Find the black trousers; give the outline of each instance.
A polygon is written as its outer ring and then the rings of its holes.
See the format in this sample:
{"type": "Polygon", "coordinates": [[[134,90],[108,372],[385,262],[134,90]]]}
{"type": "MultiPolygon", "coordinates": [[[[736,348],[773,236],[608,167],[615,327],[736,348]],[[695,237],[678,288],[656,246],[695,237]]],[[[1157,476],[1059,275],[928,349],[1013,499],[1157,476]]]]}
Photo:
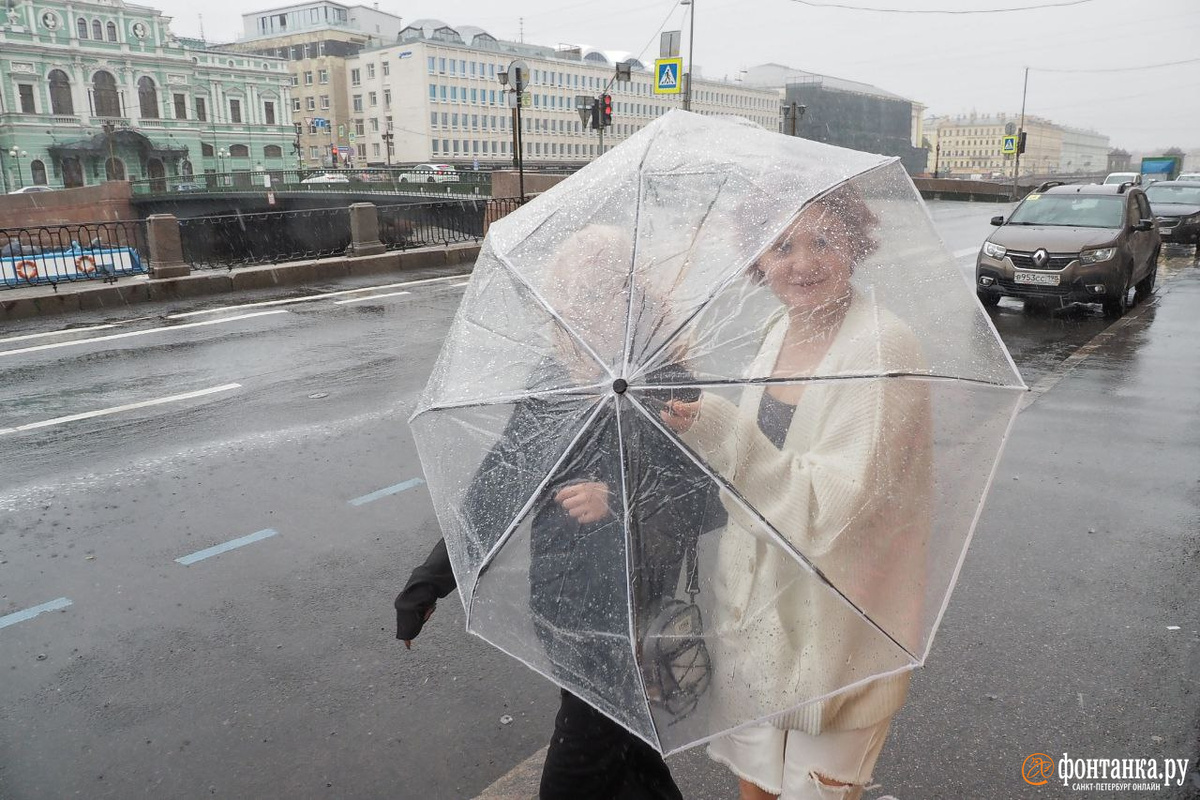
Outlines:
{"type": "Polygon", "coordinates": [[[542,774],[539,795],[540,800],[683,800],[661,755],[644,742],[569,692],[562,690],[562,699],[542,774]]]}

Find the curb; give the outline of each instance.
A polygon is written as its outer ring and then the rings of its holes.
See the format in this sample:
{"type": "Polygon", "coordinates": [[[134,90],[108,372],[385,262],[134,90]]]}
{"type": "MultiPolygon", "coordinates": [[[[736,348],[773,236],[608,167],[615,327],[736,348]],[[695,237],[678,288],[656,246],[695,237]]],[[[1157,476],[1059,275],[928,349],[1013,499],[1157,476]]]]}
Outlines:
{"type": "Polygon", "coordinates": [[[184,299],[247,290],[258,290],[385,273],[452,266],[473,265],[480,248],[479,243],[465,243],[440,247],[388,252],[376,255],[308,260],[247,267],[223,271],[208,270],[195,272],[183,277],[156,279],[136,279],[124,283],[110,284],[73,283],[59,288],[40,286],[6,291],[0,298],[0,323],[36,317],[125,307],[139,303],[184,299]]]}

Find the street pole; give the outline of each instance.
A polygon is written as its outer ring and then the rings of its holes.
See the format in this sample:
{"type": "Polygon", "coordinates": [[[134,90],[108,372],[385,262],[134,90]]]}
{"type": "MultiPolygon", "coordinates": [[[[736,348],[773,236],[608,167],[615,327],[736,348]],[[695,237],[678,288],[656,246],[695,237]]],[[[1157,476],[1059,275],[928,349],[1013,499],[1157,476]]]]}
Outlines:
{"type": "Polygon", "coordinates": [[[1014,161],[1014,171],[1011,198],[1014,202],[1018,195],[1018,186],[1019,168],[1021,152],[1021,140],[1025,135],[1024,128],[1027,92],[1029,68],[1027,66],[1024,71],[1024,81],[1020,122],[1018,129],[1018,146],[1014,161]]]}
{"type": "Polygon", "coordinates": [[[791,136],[794,137],[797,135],[797,119],[798,103],[792,102],[790,105],[790,112],[791,136]]]}
{"type": "Polygon", "coordinates": [[[693,56],[694,46],[694,16],[695,0],[687,0],[690,6],[689,15],[689,35],[688,58],[687,81],[686,92],[684,100],[684,110],[690,111],[692,106],[693,80],[693,74],[694,60],[693,56]]]}
{"type": "Polygon", "coordinates": [[[940,154],[940,139],[935,146],[935,169],[933,177],[936,179],[939,178],[940,154]]]}
{"type": "Polygon", "coordinates": [[[524,179],[521,110],[522,93],[519,89],[515,96],[517,101],[516,106],[517,132],[516,136],[518,159],[519,186],[520,198],[522,205],[525,203],[525,194],[524,179]]]}

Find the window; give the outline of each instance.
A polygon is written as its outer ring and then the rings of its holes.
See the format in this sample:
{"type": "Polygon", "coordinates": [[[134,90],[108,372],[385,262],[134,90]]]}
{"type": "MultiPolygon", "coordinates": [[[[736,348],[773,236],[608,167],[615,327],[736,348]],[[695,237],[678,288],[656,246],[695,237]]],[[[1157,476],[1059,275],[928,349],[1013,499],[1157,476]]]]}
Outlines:
{"type": "Polygon", "coordinates": [[[370,128],[372,132],[379,132],[379,123],[378,118],[370,118],[370,128]]]}
{"type": "Polygon", "coordinates": [[[92,25],[92,38],[98,41],[103,41],[104,37],[102,23],[98,20],[93,20],[92,25]]]}
{"type": "Polygon", "coordinates": [[[186,95],[180,94],[173,94],[173,101],[175,118],[181,120],[187,119],[187,100],[186,95]]]}
{"type": "Polygon", "coordinates": [[[276,125],[275,104],[271,101],[265,101],[263,105],[264,115],[264,123],[268,125],[276,125]]]}
{"type": "Polygon", "coordinates": [[[453,128],[457,128],[459,124],[459,116],[456,112],[451,115],[451,125],[453,128]]]}
{"type": "Polygon", "coordinates": [[[368,63],[367,66],[367,77],[370,79],[374,79],[376,76],[376,68],[374,63],[368,63]]]}
{"type": "Polygon", "coordinates": [[[235,144],[229,146],[229,153],[231,157],[249,157],[249,149],[247,145],[241,144],[235,144]]]}
{"type": "Polygon", "coordinates": [[[380,157],[381,153],[380,143],[372,143],[372,153],[374,157],[380,157]]]}
{"type": "Polygon", "coordinates": [[[479,115],[472,115],[472,128],[477,129],[479,128],[479,115]]]}
{"type": "Polygon", "coordinates": [[[437,112],[431,112],[430,117],[430,126],[434,128],[438,127],[439,123],[439,116],[437,112]]]}
{"type": "Polygon", "coordinates": [[[446,58],[439,58],[439,74],[446,74],[446,58]]]}
{"type": "Polygon", "coordinates": [[[368,93],[368,102],[369,106],[373,107],[377,106],[377,92],[373,91],[368,93]]]}
{"type": "Polygon", "coordinates": [[[390,108],[392,99],[390,89],[385,89],[383,93],[383,99],[385,107],[390,108]]]}
{"type": "Polygon", "coordinates": [[[353,111],[358,112],[363,111],[363,97],[360,93],[352,96],[352,107],[353,111]]]}
{"type": "Polygon", "coordinates": [[[330,106],[330,99],[328,95],[321,95],[320,98],[320,106],[321,110],[329,110],[330,106]]]}
{"type": "MultiPolygon", "coordinates": [[[[206,112],[206,99],[198,96],[195,100],[196,119],[199,121],[206,121],[207,117],[206,112]]],[[[296,109],[298,112],[298,100],[296,100],[297,105],[296,109]]]]}
{"type": "Polygon", "coordinates": [[[144,119],[158,119],[160,116],[157,104],[157,95],[155,83],[151,78],[144,76],[138,80],[139,114],[144,119]]]}
{"type": "Polygon", "coordinates": [[[391,115],[385,116],[385,121],[384,125],[385,129],[389,131],[393,130],[393,121],[391,115]]]}
{"type": "Polygon", "coordinates": [[[299,76],[295,75],[291,75],[290,80],[291,86],[295,87],[299,87],[299,76]]]}
{"type": "Polygon", "coordinates": [[[359,68],[355,68],[351,70],[351,82],[352,86],[357,86],[361,85],[361,73],[359,68]]]}
{"type": "Polygon", "coordinates": [[[439,140],[435,138],[431,140],[431,152],[436,156],[439,152],[439,140]]]}
{"type": "Polygon", "coordinates": [[[229,99],[229,113],[230,121],[234,123],[242,123],[241,104],[240,100],[234,99],[229,99]]]}
{"type": "Polygon", "coordinates": [[[110,42],[117,42],[117,29],[115,23],[109,21],[106,26],[107,40],[110,42]]]}
{"type": "Polygon", "coordinates": [[[32,114],[36,113],[34,98],[34,87],[29,84],[18,84],[18,90],[21,109],[21,113],[32,114]]]}
{"type": "Polygon", "coordinates": [[[282,149],[279,145],[266,145],[263,149],[263,154],[265,158],[281,158],[283,154],[282,149]]]}
{"type": "Polygon", "coordinates": [[[204,157],[214,157],[214,149],[212,145],[207,143],[201,143],[201,155],[204,157]]]}
{"type": "Polygon", "coordinates": [[[77,34],[79,39],[88,39],[88,23],[86,19],[80,18],[77,21],[77,34]]]}
{"type": "Polygon", "coordinates": [[[429,90],[429,98],[431,101],[437,99],[437,85],[432,83],[428,84],[429,90]]]}
{"type": "Polygon", "coordinates": [[[304,86],[312,86],[314,82],[314,76],[312,71],[304,71],[304,86]]]}
{"type": "Polygon", "coordinates": [[[315,98],[310,96],[310,97],[305,98],[306,106],[307,111],[313,111],[316,109],[316,105],[315,98]]]}
{"type": "Polygon", "coordinates": [[[454,86],[450,86],[450,102],[457,102],[458,98],[458,87],[454,86]]]}
{"type": "Polygon", "coordinates": [[[364,125],[364,119],[356,119],[355,122],[355,131],[357,136],[362,136],[365,134],[364,125]]]}
{"type": "Polygon", "coordinates": [[[431,56],[427,58],[427,69],[429,74],[434,74],[435,70],[435,58],[431,56]]]}
{"type": "Polygon", "coordinates": [[[329,80],[329,75],[327,69],[319,69],[318,72],[318,82],[321,84],[328,84],[329,80]]]}
{"type": "Polygon", "coordinates": [[[300,98],[293,98],[292,103],[293,112],[300,112],[302,109],[302,102],[300,98]]]}
{"type": "Polygon", "coordinates": [[[440,116],[441,116],[441,125],[443,128],[448,126],[448,115],[446,112],[442,112],[440,116]]]}
{"type": "Polygon", "coordinates": [[[384,61],[381,66],[382,68],[382,73],[385,77],[390,75],[390,62],[384,61]]]}
{"type": "Polygon", "coordinates": [[[478,103],[478,90],[473,87],[470,91],[470,103],[474,104],[478,103]]]}
{"type": "Polygon", "coordinates": [[[316,159],[320,158],[321,150],[319,146],[309,146],[309,159],[316,159]]]}
{"type": "Polygon", "coordinates": [[[456,64],[457,64],[456,60],[452,59],[449,62],[449,74],[454,77],[457,73],[456,64]]]}
{"type": "Polygon", "coordinates": [[[366,157],[366,144],[358,144],[356,150],[357,148],[357,154],[361,159],[366,157]]]}
{"type": "Polygon", "coordinates": [[[439,85],[439,89],[440,99],[441,102],[447,102],[447,89],[446,85],[439,85]]]}
{"type": "Polygon", "coordinates": [[[55,115],[74,115],[74,110],[69,79],[65,72],[56,69],[51,71],[48,77],[51,106],[51,113],[55,115]]]}

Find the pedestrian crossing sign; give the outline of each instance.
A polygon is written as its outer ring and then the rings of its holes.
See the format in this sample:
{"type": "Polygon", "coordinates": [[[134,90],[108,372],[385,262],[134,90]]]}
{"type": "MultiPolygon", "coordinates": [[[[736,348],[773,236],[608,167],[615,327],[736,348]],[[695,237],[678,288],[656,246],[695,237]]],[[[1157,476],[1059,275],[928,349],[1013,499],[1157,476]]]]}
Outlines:
{"type": "Polygon", "coordinates": [[[682,83],[681,79],[682,59],[677,57],[675,58],[663,58],[655,60],[655,77],[654,94],[680,94],[682,83]]]}
{"type": "Polygon", "coordinates": [[[1014,134],[1015,135],[1004,135],[1002,142],[1002,153],[1006,155],[1016,154],[1018,147],[1018,136],[1014,134]]]}

